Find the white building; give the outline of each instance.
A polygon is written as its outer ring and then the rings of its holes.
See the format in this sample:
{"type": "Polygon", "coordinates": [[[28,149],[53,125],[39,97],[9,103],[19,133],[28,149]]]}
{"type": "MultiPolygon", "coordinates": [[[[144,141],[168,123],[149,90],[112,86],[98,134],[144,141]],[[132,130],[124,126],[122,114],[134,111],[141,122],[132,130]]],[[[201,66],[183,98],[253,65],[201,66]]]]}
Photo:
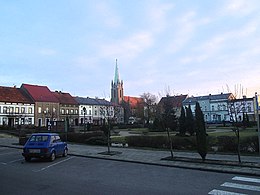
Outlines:
{"type": "Polygon", "coordinates": [[[14,87],[0,87],[0,125],[2,125],[12,127],[20,125],[34,125],[34,104],[32,100],[18,88],[14,87]]]}
{"type": "Polygon", "coordinates": [[[246,98],[245,96],[241,99],[236,99],[231,101],[229,105],[230,113],[230,115],[231,113],[233,118],[235,121],[237,117],[237,122],[242,122],[243,120],[243,116],[245,113],[248,117],[250,122],[251,121],[255,121],[255,114],[254,107],[255,105],[254,100],[255,102],[254,98],[246,98]]]}
{"type": "Polygon", "coordinates": [[[78,102],[79,106],[79,124],[81,125],[86,124],[88,123],[97,125],[101,125],[103,120],[111,119],[116,120],[115,117],[116,117],[116,113],[114,104],[104,99],[92,98],[86,97],[88,98],[80,97],[75,97],[75,100],[78,102]],[[84,121],[85,118],[85,123],[84,121]]]}
{"type": "Polygon", "coordinates": [[[192,112],[195,113],[195,108],[196,102],[198,102],[204,115],[205,122],[212,123],[219,123],[225,121],[230,121],[229,108],[229,102],[234,99],[234,97],[232,93],[225,93],[227,94],[220,93],[222,94],[212,95],[193,97],[189,97],[185,100],[183,102],[183,106],[187,106],[186,107],[190,105],[191,107],[192,112]]]}

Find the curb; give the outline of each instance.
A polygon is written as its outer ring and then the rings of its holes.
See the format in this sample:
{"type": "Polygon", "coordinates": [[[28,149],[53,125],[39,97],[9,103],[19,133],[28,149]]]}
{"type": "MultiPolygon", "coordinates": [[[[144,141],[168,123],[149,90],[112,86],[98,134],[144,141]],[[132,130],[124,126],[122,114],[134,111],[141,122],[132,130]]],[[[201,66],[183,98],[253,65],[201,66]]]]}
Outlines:
{"type": "MultiPolygon", "coordinates": [[[[116,159],[112,159],[104,157],[86,155],[74,154],[73,153],[68,155],[73,156],[82,157],[94,159],[109,160],[120,162],[124,162],[140,164],[158,166],[167,167],[180,168],[193,170],[206,171],[221,173],[233,174],[237,174],[251,176],[260,176],[260,171],[259,169],[259,173],[252,171],[248,171],[244,170],[244,171],[233,169],[233,170],[228,168],[222,167],[223,168],[205,167],[198,167],[190,165],[188,165],[172,164],[174,165],[156,163],[139,161],[137,160],[116,159]]],[[[190,162],[191,165],[194,162],[190,162]]],[[[226,165],[221,165],[224,166],[226,165]]],[[[219,166],[221,166],[220,164],[219,166]]]]}
{"type": "MultiPolygon", "coordinates": [[[[182,161],[182,160],[171,161],[175,163],[181,162],[183,164],[169,164],[157,163],[147,162],[136,160],[117,159],[98,156],[85,155],[73,153],[69,153],[68,155],[73,156],[88,158],[94,159],[109,160],[120,162],[124,162],[140,164],[157,166],[168,167],[180,168],[193,170],[206,171],[221,173],[234,174],[238,174],[250,176],[260,176],[260,169],[259,167],[251,167],[245,166],[220,164],[212,163],[206,163],[202,165],[202,163],[194,162],[186,160],[182,161]],[[257,171],[251,170],[254,168],[259,169],[259,171],[257,171]],[[204,166],[206,165],[211,165],[210,167],[204,166]],[[246,170],[242,168],[246,168],[248,170],[246,170]]],[[[0,147],[2,147],[18,149],[23,150],[22,146],[13,146],[1,145],[0,143],[0,147]]]]}

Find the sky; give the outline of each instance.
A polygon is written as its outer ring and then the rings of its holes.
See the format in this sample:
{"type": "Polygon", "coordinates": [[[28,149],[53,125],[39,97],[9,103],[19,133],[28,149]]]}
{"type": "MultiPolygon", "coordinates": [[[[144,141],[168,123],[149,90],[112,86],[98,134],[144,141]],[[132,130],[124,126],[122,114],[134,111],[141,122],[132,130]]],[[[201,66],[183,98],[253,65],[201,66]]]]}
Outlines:
{"type": "Polygon", "coordinates": [[[238,98],[244,96],[253,97],[255,92],[260,93],[260,0],[254,0],[113,0],[12,0],[10,1],[0,1],[0,86],[15,86],[20,87],[23,83],[48,86],[50,90],[67,92],[74,96],[89,97],[110,98],[111,82],[114,76],[116,61],[118,65],[120,78],[124,84],[124,95],[137,97],[145,93],[150,93],[158,96],[186,94],[196,96],[233,92],[238,98]]]}

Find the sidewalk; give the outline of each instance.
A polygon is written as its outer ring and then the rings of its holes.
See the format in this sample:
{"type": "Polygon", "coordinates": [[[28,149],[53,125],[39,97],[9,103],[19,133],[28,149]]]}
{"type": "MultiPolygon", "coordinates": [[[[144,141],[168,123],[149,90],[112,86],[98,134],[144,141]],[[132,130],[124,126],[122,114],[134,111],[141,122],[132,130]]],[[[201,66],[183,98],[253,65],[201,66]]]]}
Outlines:
{"type": "MultiPolygon", "coordinates": [[[[242,163],[239,165],[237,155],[208,154],[207,154],[205,163],[202,161],[198,153],[194,152],[174,152],[174,160],[162,160],[170,156],[170,151],[154,150],[136,149],[130,148],[114,147],[110,147],[111,154],[107,154],[108,148],[103,146],[93,146],[80,144],[68,143],[69,151],[69,155],[80,156],[84,157],[119,161],[126,162],[139,163],[160,166],[175,167],[191,169],[200,170],[219,172],[225,173],[240,174],[255,176],[260,176],[260,156],[241,156],[242,163]]],[[[21,148],[23,147],[18,144],[18,138],[13,136],[5,135],[0,134],[0,146],[4,147],[21,148]]]]}

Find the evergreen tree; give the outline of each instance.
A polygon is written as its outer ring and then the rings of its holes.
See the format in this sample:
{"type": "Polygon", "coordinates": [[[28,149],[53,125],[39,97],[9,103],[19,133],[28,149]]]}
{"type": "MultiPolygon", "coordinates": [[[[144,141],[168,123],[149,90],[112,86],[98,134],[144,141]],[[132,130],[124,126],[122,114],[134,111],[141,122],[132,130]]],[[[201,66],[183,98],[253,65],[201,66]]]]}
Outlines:
{"type": "Polygon", "coordinates": [[[197,148],[198,152],[202,158],[203,162],[205,160],[207,153],[207,144],[206,129],[205,125],[204,116],[201,110],[200,106],[198,102],[196,102],[195,115],[195,120],[196,126],[195,124],[196,132],[197,148]]]}
{"type": "Polygon", "coordinates": [[[246,123],[247,127],[250,127],[250,123],[248,114],[246,112],[246,123]]]}
{"type": "Polygon", "coordinates": [[[187,133],[188,131],[191,136],[194,135],[195,132],[194,127],[194,118],[192,112],[190,104],[187,109],[187,106],[186,109],[186,119],[185,121],[187,133]]]}
{"type": "Polygon", "coordinates": [[[246,119],[246,115],[243,111],[243,117],[242,122],[244,129],[247,125],[246,122],[247,124],[246,119]]]}
{"type": "Polygon", "coordinates": [[[179,118],[179,134],[182,136],[184,136],[186,132],[185,119],[185,111],[183,106],[181,109],[181,114],[179,118]]]}

